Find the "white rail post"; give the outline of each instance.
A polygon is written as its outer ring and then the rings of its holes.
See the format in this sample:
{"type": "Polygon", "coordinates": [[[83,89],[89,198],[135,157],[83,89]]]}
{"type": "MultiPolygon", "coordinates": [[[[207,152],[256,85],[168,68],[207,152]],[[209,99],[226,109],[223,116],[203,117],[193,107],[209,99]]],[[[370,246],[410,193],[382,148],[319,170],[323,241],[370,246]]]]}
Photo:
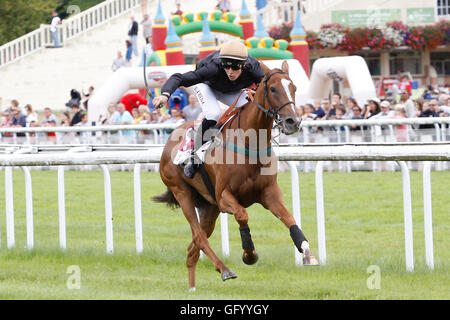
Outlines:
{"type": "Polygon", "coordinates": [[[135,213],[135,225],[136,247],[137,254],[142,253],[143,249],[143,245],[142,222],[142,217],[141,194],[141,181],[140,176],[141,164],[135,164],[134,171],[134,191],[135,213]]]}
{"type": "Polygon", "coordinates": [[[426,263],[429,269],[433,270],[434,268],[433,238],[432,215],[432,208],[431,185],[431,162],[428,161],[424,163],[423,170],[423,187],[424,209],[424,223],[425,245],[425,249],[426,263]]]}
{"type": "MultiPolygon", "coordinates": [[[[294,218],[299,228],[302,229],[301,222],[301,206],[299,184],[298,171],[296,166],[293,161],[288,161],[289,169],[290,167],[291,181],[292,202],[293,214],[294,218]]],[[[295,264],[302,267],[303,263],[302,255],[294,245],[294,252],[295,264]]]]}
{"type": "Polygon", "coordinates": [[[326,247],[325,224],[324,202],[323,183],[323,161],[318,161],[316,167],[315,179],[316,187],[316,199],[317,221],[318,243],[318,251],[319,261],[320,265],[326,265],[326,247]]]}
{"type": "Polygon", "coordinates": [[[220,213],[220,220],[221,234],[222,252],[223,256],[228,257],[230,254],[229,240],[228,219],[228,214],[226,213],[220,213]]]}
{"type": "Polygon", "coordinates": [[[25,179],[26,201],[26,217],[27,239],[27,249],[32,250],[34,247],[34,230],[33,213],[33,209],[32,186],[32,181],[30,171],[28,167],[21,167],[24,173],[25,179]]]}
{"type": "Polygon", "coordinates": [[[8,166],[9,167],[5,167],[5,188],[6,222],[6,228],[7,244],[7,248],[10,249],[15,247],[14,220],[14,207],[13,202],[14,204],[13,193],[13,186],[12,167],[8,166]]]}
{"type": "Polygon", "coordinates": [[[104,179],[104,187],[105,207],[105,211],[106,243],[106,253],[112,254],[114,249],[113,246],[113,224],[112,207],[111,186],[111,182],[109,170],[106,164],[99,165],[103,171],[104,179]]]}
{"type": "MultiPolygon", "coordinates": [[[[11,249],[15,247],[15,235],[14,212],[14,207],[13,184],[13,167],[8,165],[5,169],[5,189],[6,223],[7,248],[11,249]]],[[[11,150],[6,150],[6,153],[23,154],[35,152],[35,148],[27,148],[19,149],[12,148],[11,150]]],[[[25,182],[27,191],[31,191],[31,176],[27,177],[25,172],[25,182]]],[[[28,218],[29,202],[30,198],[27,196],[26,200],[27,208],[27,222],[29,221],[28,218]]],[[[32,213],[32,205],[31,207],[31,215],[32,213]]]]}
{"type": "Polygon", "coordinates": [[[66,228],[65,197],[65,193],[64,170],[64,166],[58,166],[57,172],[58,182],[58,203],[59,237],[59,243],[62,250],[66,250],[66,228]]]}
{"type": "Polygon", "coordinates": [[[405,161],[400,161],[398,162],[401,167],[403,183],[403,193],[404,215],[405,243],[405,245],[406,270],[413,273],[414,269],[414,264],[413,241],[412,216],[411,194],[410,179],[409,170],[405,161]]]}
{"type": "MultiPolygon", "coordinates": [[[[57,172],[58,178],[58,207],[59,229],[59,236],[60,247],[63,251],[67,248],[66,225],[66,221],[65,198],[65,187],[64,166],[58,166],[57,172]]],[[[67,153],[86,152],[91,152],[93,147],[87,146],[80,146],[78,147],[74,147],[65,152],[67,153]]]]}

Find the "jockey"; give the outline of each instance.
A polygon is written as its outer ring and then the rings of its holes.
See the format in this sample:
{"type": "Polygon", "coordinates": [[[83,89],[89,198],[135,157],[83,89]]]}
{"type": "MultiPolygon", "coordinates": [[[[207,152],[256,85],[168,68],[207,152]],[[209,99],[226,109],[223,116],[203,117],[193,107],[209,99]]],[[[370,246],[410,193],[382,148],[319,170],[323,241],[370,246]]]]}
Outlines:
{"type": "Polygon", "coordinates": [[[220,50],[210,54],[198,62],[195,71],[187,72],[183,74],[177,73],[173,74],[162,87],[160,96],[154,98],[153,103],[156,106],[161,106],[167,103],[172,93],[180,86],[190,87],[194,85],[193,90],[196,95],[201,106],[204,117],[201,126],[201,130],[198,130],[194,141],[194,149],[188,164],[184,168],[184,172],[188,178],[193,178],[198,168],[198,164],[195,163],[195,151],[206,142],[204,133],[209,129],[215,126],[221,115],[222,111],[218,101],[223,103],[228,106],[232,105],[235,100],[239,98],[235,106],[237,109],[248,102],[246,92],[241,93],[241,90],[249,87],[254,84],[258,84],[265,75],[258,61],[254,57],[249,57],[246,46],[238,40],[232,40],[223,44],[220,50]]]}

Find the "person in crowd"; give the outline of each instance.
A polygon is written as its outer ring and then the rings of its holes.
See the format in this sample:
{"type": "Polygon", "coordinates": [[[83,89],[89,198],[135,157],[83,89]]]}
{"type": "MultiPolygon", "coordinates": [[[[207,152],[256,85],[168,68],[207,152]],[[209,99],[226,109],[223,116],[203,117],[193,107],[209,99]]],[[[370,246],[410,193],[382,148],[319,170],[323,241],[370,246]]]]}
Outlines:
{"type": "Polygon", "coordinates": [[[128,31],[129,41],[131,43],[132,51],[136,57],[138,54],[137,38],[139,26],[138,24],[135,20],[134,16],[132,16],[130,17],[131,21],[128,31]]]}
{"type": "Polygon", "coordinates": [[[71,119],[70,117],[70,113],[66,111],[61,114],[60,122],[59,125],[62,126],[66,127],[70,126],[71,119]]]}
{"type": "Polygon", "coordinates": [[[373,117],[377,115],[381,111],[380,106],[380,100],[376,97],[375,97],[368,100],[368,106],[365,111],[364,118],[364,119],[368,119],[373,117]]]}
{"type": "Polygon", "coordinates": [[[57,27],[60,23],[61,25],[61,20],[56,11],[53,11],[52,14],[52,18],[50,28],[50,30],[54,44],[54,48],[60,48],[59,31],[57,27]]]}
{"type": "Polygon", "coordinates": [[[11,101],[10,107],[7,110],[12,114],[16,108],[20,107],[20,105],[18,101],[19,100],[14,99],[12,100],[11,101]]]}
{"type": "Polygon", "coordinates": [[[316,120],[317,116],[313,111],[314,111],[314,107],[313,105],[308,103],[308,104],[305,105],[303,109],[304,110],[302,118],[302,120],[316,120]]]}
{"type": "Polygon", "coordinates": [[[413,118],[417,116],[416,108],[415,107],[414,103],[410,98],[410,93],[405,89],[403,89],[402,91],[401,89],[400,104],[402,104],[406,112],[407,117],[409,118],[413,118]]]}
{"type": "Polygon", "coordinates": [[[125,59],[123,58],[121,50],[117,52],[117,57],[114,59],[111,67],[113,71],[114,72],[118,70],[119,68],[124,67],[128,64],[127,63],[125,59]]]}
{"type": "MultiPolygon", "coordinates": [[[[57,118],[49,107],[45,107],[43,111],[43,117],[40,122],[40,126],[45,127],[52,127],[56,126],[57,120],[57,118]]],[[[55,141],[56,143],[56,137],[55,132],[47,132],[46,134],[48,141],[55,141]]]]}
{"type": "Polygon", "coordinates": [[[395,115],[395,111],[391,110],[389,101],[385,100],[380,103],[380,112],[372,117],[375,119],[375,118],[379,119],[386,118],[391,118],[395,115]]]}
{"type": "MultiPolygon", "coordinates": [[[[404,125],[396,125],[395,128],[395,133],[397,142],[406,142],[407,140],[407,125],[403,124],[404,125]]],[[[395,107],[394,115],[390,117],[400,119],[406,118],[406,111],[403,105],[399,104],[398,103],[395,107]]]]}
{"type": "Polygon", "coordinates": [[[414,99],[414,104],[416,111],[417,118],[418,117],[420,117],[421,112],[422,114],[423,109],[423,105],[424,101],[421,99],[416,99],[415,101],[414,99]]]}
{"type": "Polygon", "coordinates": [[[136,124],[139,123],[140,119],[139,116],[139,112],[137,107],[135,107],[134,109],[133,107],[131,114],[133,118],[132,124],[136,124]]]}
{"type": "Polygon", "coordinates": [[[155,109],[153,111],[152,109],[151,116],[151,122],[149,123],[158,124],[156,123],[161,123],[161,114],[159,110],[155,109]]]}
{"type": "Polygon", "coordinates": [[[331,104],[329,99],[323,99],[322,102],[322,107],[325,112],[325,118],[320,119],[323,120],[330,120],[334,119],[335,115],[335,109],[332,108],[331,104]]]}
{"type": "MultiPolygon", "coordinates": [[[[117,106],[117,113],[115,113],[111,123],[114,125],[125,125],[132,124],[133,120],[133,118],[131,114],[125,109],[125,105],[123,103],[119,103],[117,106]]],[[[122,132],[122,136],[125,142],[130,143],[134,143],[136,135],[134,130],[123,130],[122,132]]]]}
{"type": "Polygon", "coordinates": [[[146,117],[146,116],[150,114],[150,110],[149,110],[148,106],[144,105],[140,105],[138,108],[138,117],[139,121],[138,123],[143,121],[146,117]]]}
{"type": "MultiPolygon", "coordinates": [[[[10,125],[10,127],[19,128],[26,127],[26,116],[22,114],[22,111],[20,107],[17,107],[12,113],[12,121],[10,125]]],[[[22,133],[20,132],[15,134],[18,137],[25,137],[25,133],[22,133]]]]}
{"type": "Polygon", "coordinates": [[[114,103],[110,103],[108,106],[106,116],[100,115],[99,121],[98,122],[102,125],[109,125],[113,124],[112,121],[116,115],[117,113],[117,105],[114,103]]]}
{"type": "Polygon", "coordinates": [[[149,43],[148,40],[148,39],[152,37],[152,24],[149,14],[145,13],[143,16],[143,20],[139,23],[142,25],[143,32],[143,36],[147,44],[149,43]]]}
{"type": "Polygon", "coordinates": [[[79,122],[75,124],[75,126],[79,126],[83,127],[90,126],[89,122],[88,121],[88,117],[87,113],[83,112],[80,112],[80,120],[79,122]]]}
{"type": "Polygon", "coordinates": [[[409,75],[402,75],[400,78],[399,90],[401,91],[405,90],[407,91],[410,96],[411,94],[412,88],[411,81],[408,76],[409,75]]]}
{"type": "Polygon", "coordinates": [[[83,100],[82,104],[87,112],[88,110],[88,105],[89,99],[93,96],[95,88],[93,87],[95,86],[90,86],[87,93],[83,93],[83,97],[84,101],[83,100]]]}
{"type": "MultiPolygon", "coordinates": [[[[8,107],[2,114],[0,127],[11,127],[13,119],[12,112],[8,107]]],[[[3,133],[2,136],[5,137],[13,137],[13,133],[3,133]]]]}
{"type": "Polygon", "coordinates": [[[45,107],[43,113],[44,113],[44,117],[42,118],[40,124],[42,125],[40,126],[45,126],[47,124],[51,121],[52,121],[56,122],[57,118],[56,117],[52,112],[52,111],[49,107],[45,107]]]}
{"type": "Polygon", "coordinates": [[[81,120],[82,111],[80,109],[79,105],[75,104],[74,103],[71,107],[71,110],[73,114],[70,124],[70,126],[73,126],[80,122],[81,120]]]}
{"type": "Polygon", "coordinates": [[[38,119],[35,112],[34,112],[32,107],[30,104],[26,104],[24,108],[26,113],[26,126],[29,127],[34,127],[39,125],[38,123],[38,119]]]}
{"type": "MultiPolygon", "coordinates": [[[[358,104],[356,104],[352,107],[352,111],[353,115],[351,118],[353,120],[359,120],[363,119],[363,117],[361,109],[358,104]]],[[[351,126],[350,129],[351,131],[355,131],[360,130],[360,126],[351,126]]]]}
{"type": "Polygon", "coordinates": [[[357,106],[359,110],[360,108],[358,104],[358,103],[354,97],[348,97],[346,103],[346,111],[344,115],[344,119],[352,119],[353,115],[353,110],[355,106],[357,106]]]}
{"type": "Polygon", "coordinates": [[[189,104],[184,107],[182,111],[185,118],[186,122],[197,120],[199,116],[202,112],[202,110],[195,95],[196,94],[190,94],[188,98],[188,100],[189,104]]]}
{"type": "Polygon", "coordinates": [[[183,13],[182,9],[181,11],[181,6],[180,2],[177,2],[176,4],[176,8],[177,10],[171,14],[174,15],[180,15],[180,17],[183,13]]]}
{"type": "Polygon", "coordinates": [[[336,106],[336,113],[335,120],[344,120],[345,118],[344,116],[346,112],[346,109],[344,105],[342,104],[340,104],[336,106]]]}
{"type": "Polygon", "coordinates": [[[318,120],[322,120],[326,115],[326,114],[323,108],[322,108],[320,100],[316,100],[314,103],[314,110],[312,112],[316,115],[316,119],[318,120]]]}
{"type": "Polygon", "coordinates": [[[229,0],[218,0],[216,5],[216,9],[222,11],[223,13],[230,12],[231,8],[231,4],[229,0]]]}
{"type": "Polygon", "coordinates": [[[130,40],[125,40],[126,50],[126,58],[125,56],[126,64],[127,66],[131,66],[131,64],[133,49],[132,44],[130,40]]]}

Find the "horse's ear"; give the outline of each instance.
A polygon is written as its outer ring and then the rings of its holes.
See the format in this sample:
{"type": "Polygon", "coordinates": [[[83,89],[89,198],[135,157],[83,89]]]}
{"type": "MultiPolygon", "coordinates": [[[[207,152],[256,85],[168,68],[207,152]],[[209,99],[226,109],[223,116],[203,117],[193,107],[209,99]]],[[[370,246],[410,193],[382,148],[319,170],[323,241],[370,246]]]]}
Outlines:
{"type": "Polygon", "coordinates": [[[271,70],[261,61],[259,61],[261,67],[264,73],[265,74],[266,74],[271,70]]]}
{"type": "Polygon", "coordinates": [[[289,75],[289,66],[286,60],[284,60],[282,64],[281,70],[284,72],[288,73],[289,75]]]}

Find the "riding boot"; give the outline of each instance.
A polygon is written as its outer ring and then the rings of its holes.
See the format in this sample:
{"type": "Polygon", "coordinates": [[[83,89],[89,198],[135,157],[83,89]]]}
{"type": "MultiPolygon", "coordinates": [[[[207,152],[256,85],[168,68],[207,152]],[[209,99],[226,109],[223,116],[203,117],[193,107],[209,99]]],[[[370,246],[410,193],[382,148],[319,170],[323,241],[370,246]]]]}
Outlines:
{"type": "Polygon", "coordinates": [[[209,129],[216,125],[217,121],[213,120],[208,120],[204,118],[201,125],[197,130],[195,134],[194,141],[194,145],[191,156],[187,164],[185,165],[184,170],[185,175],[192,180],[199,167],[201,161],[197,160],[196,151],[205,143],[210,139],[204,139],[205,137],[204,133],[209,129]]]}

